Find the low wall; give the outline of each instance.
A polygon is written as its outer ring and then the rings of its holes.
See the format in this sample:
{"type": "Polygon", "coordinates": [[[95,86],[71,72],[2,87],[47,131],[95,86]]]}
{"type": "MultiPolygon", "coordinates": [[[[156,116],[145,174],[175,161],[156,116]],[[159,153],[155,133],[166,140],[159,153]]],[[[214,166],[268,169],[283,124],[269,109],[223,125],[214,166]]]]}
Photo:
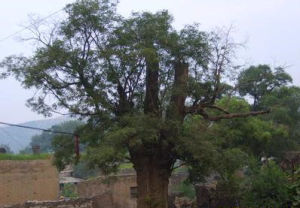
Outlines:
{"type": "MultiPolygon", "coordinates": [[[[129,172],[127,173],[114,176],[106,177],[99,177],[95,179],[88,180],[77,184],[77,190],[80,197],[88,197],[100,195],[107,193],[111,194],[112,200],[113,208],[137,208],[137,192],[135,191],[137,186],[136,180],[136,176],[135,172],[129,172]]],[[[178,186],[181,182],[185,180],[187,176],[186,173],[179,174],[175,174],[171,176],[169,183],[169,191],[171,191],[178,186]]]]}
{"type": "Polygon", "coordinates": [[[89,199],[80,199],[76,200],[60,201],[37,201],[27,202],[23,204],[14,205],[1,207],[2,208],[56,208],[60,207],[67,208],[95,208],[97,207],[93,206],[93,200],[89,199]]]}
{"type": "Polygon", "coordinates": [[[88,197],[106,194],[110,194],[112,196],[112,200],[113,208],[136,208],[136,198],[131,197],[130,187],[136,187],[136,179],[135,175],[121,175],[119,176],[103,177],[78,183],[77,186],[77,190],[80,197],[88,197]]]}
{"type": "Polygon", "coordinates": [[[50,200],[58,200],[59,190],[58,173],[56,169],[52,164],[52,162],[49,158],[44,160],[28,160],[24,161],[8,160],[0,160],[0,205],[9,205],[13,204],[22,203],[29,200],[37,200],[41,201],[50,200]]]}
{"type": "MultiPolygon", "coordinates": [[[[102,200],[110,196],[101,196],[101,200],[105,203],[101,203],[101,202],[102,201],[98,200],[98,197],[90,198],[69,200],[51,201],[31,201],[21,204],[6,206],[0,206],[0,208],[110,208],[112,207],[108,204],[104,204],[106,203],[102,200]]],[[[109,198],[108,201],[110,200],[109,198]]]]}

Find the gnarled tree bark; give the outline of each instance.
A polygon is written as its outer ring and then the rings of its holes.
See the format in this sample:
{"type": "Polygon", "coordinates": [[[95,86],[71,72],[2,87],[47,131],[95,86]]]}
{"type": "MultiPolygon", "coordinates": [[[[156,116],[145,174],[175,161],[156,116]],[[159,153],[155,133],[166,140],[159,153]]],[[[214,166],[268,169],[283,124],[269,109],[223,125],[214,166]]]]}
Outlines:
{"type": "Polygon", "coordinates": [[[168,208],[168,190],[169,178],[171,174],[171,162],[164,159],[165,158],[158,157],[154,155],[150,156],[141,155],[139,158],[134,161],[134,166],[137,173],[138,196],[137,203],[137,208],[168,208]]]}

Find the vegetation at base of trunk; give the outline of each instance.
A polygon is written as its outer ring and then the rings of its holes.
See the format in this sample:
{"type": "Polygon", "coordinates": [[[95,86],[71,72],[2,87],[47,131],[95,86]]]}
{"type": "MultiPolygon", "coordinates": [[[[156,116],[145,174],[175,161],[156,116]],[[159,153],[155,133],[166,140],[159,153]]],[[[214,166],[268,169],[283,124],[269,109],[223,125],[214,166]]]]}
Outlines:
{"type": "MultiPolygon", "coordinates": [[[[201,31],[198,24],[188,25],[177,31],[172,25],[173,18],[167,11],[134,13],[128,19],[116,13],[116,3],[108,0],[79,0],[65,7],[66,18],[58,22],[51,27],[47,24],[48,32],[40,21],[34,24],[32,41],[38,46],[30,57],[18,56],[9,56],[0,63],[2,69],[0,77],[14,76],[25,88],[36,89],[36,94],[26,103],[35,111],[47,116],[67,109],[69,114],[84,119],[88,122],[75,132],[80,135],[81,143],[86,147],[84,159],[89,162],[89,166],[101,168],[104,173],[116,172],[121,164],[131,162],[137,173],[138,195],[137,208],[167,208],[168,181],[172,172],[176,167],[176,161],[181,161],[188,169],[190,176],[189,180],[194,183],[204,180],[210,173],[217,172],[224,181],[229,180],[234,172],[245,165],[242,159],[248,156],[282,155],[282,151],[277,144],[284,148],[290,144],[287,138],[292,138],[291,143],[295,142],[296,132],[277,120],[268,121],[255,116],[269,113],[268,99],[262,100],[261,96],[271,96],[281,90],[281,86],[286,84],[290,79],[281,68],[274,72],[262,73],[263,76],[272,74],[272,82],[267,78],[260,87],[258,107],[249,105],[246,100],[238,96],[237,90],[242,94],[251,94],[252,86],[242,89],[240,85],[227,81],[233,78],[238,67],[234,64],[234,53],[237,46],[230,37],[230,31],[207,32],[201,31]],[[278,79],[283,82],[277,83],[278,79]]],[[[55,153],[55,163],[60,168],[78,159],[74,154],[74,144],[71,138],[59,136],[53,140],[53,149],[55,153]]],[[[277,111],[286,110],[291,113],[295,112],[285,107],[279,109],[273,106],[277,111]]],[[[295,101],[294,96],[284,98],[295,101]]],[[[259,70],[269,68],[258,66],[259,70]]]]}

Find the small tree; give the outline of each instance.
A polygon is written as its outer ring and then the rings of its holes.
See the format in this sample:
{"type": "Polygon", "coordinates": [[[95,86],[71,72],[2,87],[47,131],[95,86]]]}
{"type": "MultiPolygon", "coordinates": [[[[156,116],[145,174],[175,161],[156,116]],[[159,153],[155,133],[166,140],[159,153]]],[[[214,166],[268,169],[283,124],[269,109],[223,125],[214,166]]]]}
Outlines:
{"type": "Polygon", "coordinates": [[[117,16],[115,5],[108,0],[79,0],[65,8],[68,17],[60,23],[56,30],[51,30],[49,39],[45,40],[45,35],[37,32],[33,39],[39,43],[32,57],[12,56],[7,58],[1,63],[6,69],[1,76],[14,75],[27,88],[37,88],[37,94],[27,102],[35,111],[48,115],[61,109],[68,109],[70,113],[88,119],[86,136],[82,136],[88,145],[87,157],[92,164],[100,167],[107,172],[115,171],[119,165],[125,161],[132,162],[137,173],[138,195],[137,208],[167,207],[168,182],[175,163],[179,159],[199,168],[193,170],[201,170],[209,166],[210,159],[214,154],[211,145],[203,140],[201,130],[193,135],[187,131],[184,124],[187,117],[197,114],[206,121],[215,122],[220,120],[264,114],[266,111],[252,112],[232,113],[216,105],[216,101],[226,93],[227,85],[223,81],[223,77],[230,74],[233,68],[232,55],[235,46],[226,32],[223,36],[201,32],[197,25],[190,25],[179,31],[172,28],[172,18],[167,11],[152,13],[146,12],[133,14],[128,18],[117,16]],[[53,102],[46,102],[50,96],[53,102]]]}

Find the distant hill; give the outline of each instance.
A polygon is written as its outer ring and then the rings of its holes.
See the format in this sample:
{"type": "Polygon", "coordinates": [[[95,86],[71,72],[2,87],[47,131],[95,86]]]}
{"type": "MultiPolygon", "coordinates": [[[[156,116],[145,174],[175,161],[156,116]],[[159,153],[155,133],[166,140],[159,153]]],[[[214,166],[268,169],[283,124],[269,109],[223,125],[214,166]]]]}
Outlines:
{"type": "MultiPolygon", "coordinates": [[[[32,136],[43,133],[41,132],[43,131],[32,130],[23,128],[15,127],[0,127],[0,144],[4,144],[9,146],[13,152],[18,152],[22,149],[29,145],[32,136]]],[[[55,125],[59,124],[63,122],[71,120],[71,118],[67,117],[59,117],[61,118],[50,119],[31,121],[19,124],[20,125],[35,127],[46,129],[48,129],[55,125]]]]}

